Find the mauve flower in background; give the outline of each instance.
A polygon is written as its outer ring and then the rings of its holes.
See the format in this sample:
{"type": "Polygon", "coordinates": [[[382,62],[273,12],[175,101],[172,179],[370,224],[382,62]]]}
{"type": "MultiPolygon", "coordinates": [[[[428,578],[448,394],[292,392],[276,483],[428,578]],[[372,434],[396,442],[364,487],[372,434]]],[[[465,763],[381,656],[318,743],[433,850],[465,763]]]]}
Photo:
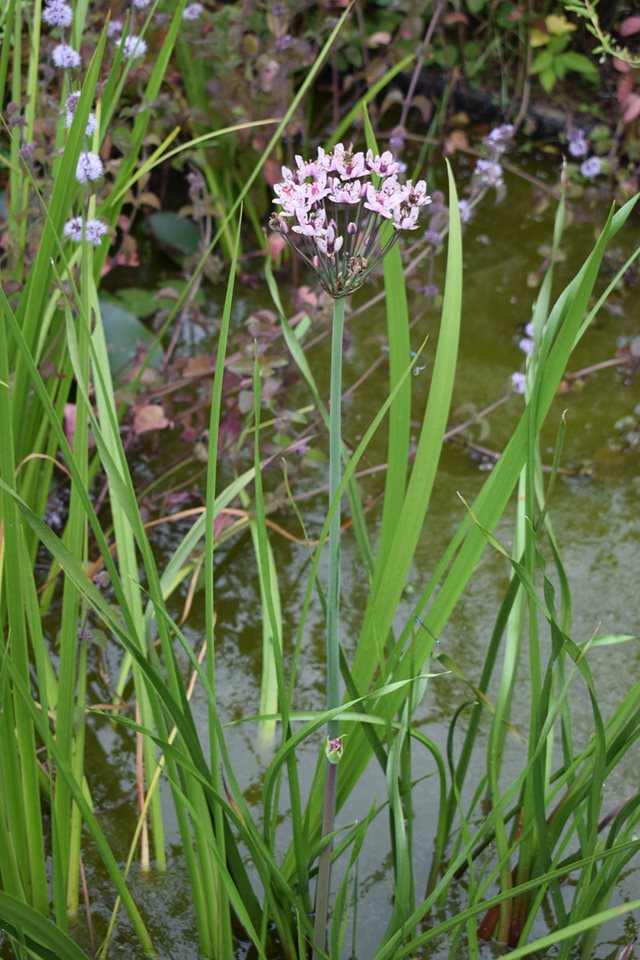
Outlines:
{"type": "Polygon", "coordinates": [[[104,171],[103,165],[100,158],[97,154],[90,152],[82,152],[79,157],[76,169],[76,180],[82,184],[98,181],[102,178],[104,171]]]}
{"type": "Polygon", "coordinates": [[[489,147],[493,153],[500,154],[505,152],[514,132],[514,128],[512,124],[505,123],[499,126],[490,131],[484,141],[485,145],[489,147]]]}
{"type": "Polygon", "coordinates": [[[81,242],[83,235],[83,226],[82,217],[74,217],[66,222],[63,229],[63,237],[70,239],[76,242],[81,242]]]}
{"type": "Polygon", "coordinates": [[[108,225],[99,219],[89,219],[83,224],[82,217],[78,216],[71,219],[66,222],[63,229],[63,237],[71,240],[75,242],[80,242],[84,239],[94,246],[99,246],[103,238],[108,232],[108,225]]]}
{"type": "Polygon", "coordinates": [[[499,163],[489,160],[481,159],[477,161],[473,176],[484,186],[497,188],[503,185],[502,167],[499,163]]]}
{"type": "Polygon", "coordinates": [[[291,47],[293,43],[293,38],[291,34],[284,34],[284,35],[276,39],[274,46],[277,51],[281,52],[285,51],[291,47]]]}
{"type": "Polygon", "coordinates": [[[391,132],[389,144],[392,150],[399,152],[404,148],[406,137],[406,129],[401,125],[397,125],[391,132]]]}
{"type": "Polygon", "coordinates": [[[275,201],[283,209],[271,217],[270,224],[317,274],[324,289],[334,298],[344,297],[360,287],[396,240],[400,231],[417,229],[419,209],[431,201],[424,181],[400,183],[396,174],[401,165],[388,150],[378,157],[369,150],[366,155],[338,143],[328,155],[321,147],[315,160],[306,161],[296,155],[296,169],[282,168],[283,182],[274,185],[275,201]]]}
{"type": "MultiPolygon", "coordinates": [[[[97,120],[95,114],[91,112],[88,116],[85,131],[85,136],[91,136],[97,127],[97,120]]],[[[75,112],[75,107],[73,110],[67,109],[65,120],[65,124],[67,128],[71,128],[75,112]]]]}
{"type": "Polygon", "coordinates": [[[53,0],[55,1],[44,7],[42,14],[43,21],[49,25],[55,27],[67,28],[71,25],[73,17],[72,9],[67,3],[62,0],[53,0]]]}
{"type": "Polygon", "coordinates": [[[511,387],[513,392],[520,394],[524,394],[525,391],[526,377],[525,373],[517,371],[511,374],[511,387]]]}
{"type": "Polygon", "coordinates": [[[523,337],[518,342],[518,346],[525,354],[530,355],[533,353],[534,347],[534,340],[528,337],[523,337]]]}
{"type": "Polygon", "coordinates": [[[107,30],[107,34],[108,38],[112,38],[118,35],[122,32],[123,26],[123,20],[114,20],[109,23],[107,30]]]}
{"type": "Polygon", "coordinates": [[[85,239],[94,246],[98,246],[108,231],[108,225],[99,219],[92,219],[86,221],[85,228],[85,239]]]}
{"type": "Polygon", "coordinates": [[[52,61],[55,67],[59,69],[74,69],[80,67],[81,63],[81,58],[78,52],[69,45],[62,43],[55,46],[51,55],[52,61]]]}
{"type": "Polygon", "coordinates": [[[183,12],[182,19],[188,21],[194,21],[200,18],[204,11],[203,5],[198,2],[187,5],[183,12]]]}
{"type": "Polygon", "coordinates": [[[473,210],[470,201],[461,198],[458,202],[458,208],[460,217],[462,224],[468,223],[471,217],[473,210]]]}
{"type": "Polygon", "coordinates": [[[143,39],[134,35],[130,35],[120,41],[118,45],[123,48],[125,58],[137,59],[138,58],[144,56],[147,51],[147,44],[143,39]]]}
{"type": "Polygon", "coordinates": [[[569,154],[575,158],[584,157],[590,149],[583,130],[579,128],[573,128],[567,131],[567,136],[568,150],[569,154]]]}
{"type": "Polygon", "coordinates": [[[580,173],[586,178],[590,179],[599,175],[602,171],[602,163],[599,157],[595,156],[591,156],[580,165],[580,173]]]}

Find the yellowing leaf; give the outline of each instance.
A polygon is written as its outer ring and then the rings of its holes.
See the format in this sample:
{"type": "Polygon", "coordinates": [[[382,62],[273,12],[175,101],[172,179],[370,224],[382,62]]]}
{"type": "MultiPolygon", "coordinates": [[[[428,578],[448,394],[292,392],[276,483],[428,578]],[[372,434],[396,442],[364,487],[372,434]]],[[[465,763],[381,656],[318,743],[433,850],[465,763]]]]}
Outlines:
{"type": "Polygon", "coordinates": [[[550,14],[545,19],[545,24],[548,31],[551,35],[560,36],[575,31],[578,27],[569,21],[567,19],[564,15],[550,14]]]}
{"type": "Polygon", "coordinates": [[[534,48],[544,46],[549,42],[550,38],[549,34],[536,27],[532,27],[530,34],[530,45],[534,48]]]}

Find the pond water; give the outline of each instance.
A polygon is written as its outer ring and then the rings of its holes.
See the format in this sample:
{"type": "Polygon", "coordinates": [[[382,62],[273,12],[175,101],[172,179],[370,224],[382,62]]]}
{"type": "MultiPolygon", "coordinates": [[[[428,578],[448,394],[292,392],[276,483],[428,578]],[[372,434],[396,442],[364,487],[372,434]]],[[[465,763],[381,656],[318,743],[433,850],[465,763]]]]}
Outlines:
{"type": "MultiPolygon", "coordinates": [[[[640,399],[639,380],[621,367],[609,366],[584,377],[554,402],[542,448],[550,463],[560,415],[568,411],[562,475],[550,509],[572,590],[573,608],[572,637],[581,642],[599,633],[638,634],[640,461],[632,437],[623,443],[616,422],[632,414],[640,399]]],[[[541,267],[541,248],[551,242],[555,204],[540,205],[540,193],[514,176],[507,176],[507,198],[499,205],[488,195],[465,230],[463,324],[454,413],[458,422],[508,392],[511,372],[521,368],[523,357],[518,345],[536,293],[527,277],[541,267]]],[[[220,549],[217,560],[218,678],[222,716],[233,722],[258,711],[261,670],[260,598],[250,537],[246,531],[220,549]]],[[[522,408],[522,397],[515,394],[466,434],[481,450],[472,450],[457,437],[444,451],[430,513],[411,574],[411,586],[418,595],[465,512],[457,492],[470,502],[484,481],[492,452],[501,450],[522,408]]],[[[172,848],[168,873],[133,877],[133,888],[163,958],[194,960],[199,956],[188,885],[181,860],[171,802],[167,794],[167,826],[172,848]]],[[[135,789],[132,733],[91,722],[88,743],[89,775],[97,806],[106,811],[101,820],[116,853],[125,858],[135,821],[132,802],[118,803],[135,789]]],[[[508,570],[497,554],[486,552],[439,644],[474,680],[478,676],[494,620],[508,580],[508,570]]],[[[385,929],[392,908],[391,861],[386,817],[380,817],[369,833],[359,864],[360,897],[356,938],[356,957],[368,960],[385,929]]],[[[622,340],[639,335],[640,285],[614,294],[614,311],[603,310],[571,361],[573,371],[613,358],[622,340]]],[[[595,651],[591,660],[605,719],[640,673],[640,641],[595,651]]],[[[344,372],[345,389],[363,375],[384,351],[385,313],[376,306],[349,319],[344,372]]],[[[291,649],[306,584],[306,549],[273,534],[283,608],[285,646],[291,649]]],[[[595,228],[603,223],[609,203],[605,196],[574,206],[574,222],[567,229],[562,246],[565,259],[557,265],[556,294],[592,247],[595,228]]],[[[319,610],[313,608],[301,661],[296,709],[320,709],[324,703],[324,626],[319,610]]],[[[432,683],[415,719],[426,733],[443,749],[451,716],[470,691],[451,674],[432,683]]],[[[228,728],[230,752],[250,801],[259,809],[265,758],[251,723],[228,728]]],[[[417,418],[426,395],[439,320],[439,309],[416,288],[409,294],[415,347],[430,333],[424,369],[411,379],[417,418]]],[[[343,635],[348,653],[357,634],[367,586],[349,532],[343,539],[343,635]]],[[[343,433],[347,442],[356,442],[389,387],[383,364],[345,402],[343,433]]],[[[424,889],[429,868],[435,824],[436,780],[427,778],[416,790],[417,891],[424,889]]],[[[372,767],[337,819],[340,825],[365,816],[373,799],[387,796],[382,775],[372,767]]],[[[157,446],[140,442],[146,458],[141,472],[152,478],[185,454],[182,445],[167,434],[157,446]]],[[[611,807],[637,789],[638,752],[606,787],[611,807]]],[[[238,290],[233,321],[240,330],[251,312],[270,304],[265,286],[255,290],[238,290]]],[[[618,938],[636,929],[630,917],[600,932],[596,960],[616,956],[618,938]]],[[[113,894],[89,863],[89,886],[97,917],[107,917],[113,894]]],[[[327,392],[329,338],[324,336],[307,354],[322,389],[327,392]]],[[[300,503],[313,537],[326,509],[322,494],[300,503]]],[[[528,159],[528,170],[549,184],[555,177],[557,160],[541,156],[528,159]]],[[[324,483],[324,469],[320,464],[298,476],[296,492],[316,489],[324,483]]],[[[159,553],[169,556],[181,533],[177,526],[160,530],[154,539],[159,553]]],[[[204,628],[198,597],[184,630],[196,648],[204,628]]],[[[312,775],[322,740],[320,736],[300,754],[301,778],[312,775]]],[[[607,261],[608,271],[631,251],[635,228],[631,224],[607,261]]],[[[637,866],[622,878],[617,898],[639,896],[640,872],[637,866]]],[[[374,501],[384,486],[382,474],[373,473],[362,480],[364,502],[374,501]]],[[[367,466],[385,462],[385,439],[382,431],[367,452],[367,466]]],[[[590,734],[588,707],[576,703],[576,739],[590,734]]],[[[507,744],[506,771],[520,767],[522,745],[515,739],[507,744]]],[[[112,956],[131,955],[124,917],[112,956]]],[[[200,353],[215,341],[186,328],[182,348],[195,339],[200,353]]],[[[506,546],[511,543],[513,514],[506,514],[496,533],[506,546]]],[[[212,331],[221,311],[222,291],[216,289],[210,294],[212,331]]],[[[286,402],[290,408],[308,402],[303,385],[297,385],[286,402]]],[[[514,698],[514,723],[520,701],[526,718],[527,687],[524,679],[514,698]]],[[[297,534],[290,510],[283,510],[272,518],[297,534]]],[[[106,649],[105,668],[114,677],[119,653],[106,649]]],[[[439,959],[448,956],[449,941],[423,955],[439,959]]],[[[415,776],[434,772],[417,753],[415,776]]],[[[193,702],[205,721],[205,703],[196,686],[193,702]]],[[[282,810],[282,851],[287,845],[287,810],[282,810]]],[[[442,283],[444,255],[438,256],[435,283],[442,283]]],[[[409,598],[398,614],[399,626],[411,613],[409,598]]],[[[483,756],[468,778],[470,786],[482,772],[483,756]]],[[[367,517],[375,535],[377,517],[375,505],[367,517]]],[[[96,700],[103,696],[97,676],[93,678],[96,700]]],[[[464,905],[464,884],[452,896],[464,905]]],[[[174,614],[179,615],[184,596],[175,598],[174,614]]],[[[324,449],[324,439],[316,437],[311,444],[324,449]]],[[[460,189],[468,172],[458,169],[460,189]]],[[[202,493],[202,476],[191,484],[202,493]]],[[[487,945],[487,957],[500,951],[487,945]]]]}

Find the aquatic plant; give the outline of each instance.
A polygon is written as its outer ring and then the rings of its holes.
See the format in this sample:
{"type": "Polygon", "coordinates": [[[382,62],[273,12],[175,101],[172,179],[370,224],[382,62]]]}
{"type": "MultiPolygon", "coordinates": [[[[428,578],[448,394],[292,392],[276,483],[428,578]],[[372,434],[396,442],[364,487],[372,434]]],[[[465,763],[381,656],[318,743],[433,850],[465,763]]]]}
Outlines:
{"type": "MultiPolygon", "coordinates": [[[[331,524],[329,531],[329,565],[327,603],[327,712],[334,711],[340,705],[340,497],[342,444],[341,435],[342,361],[345,307],[344,298],[359,289],[393,246],[402,230],[417,229],[420,208],[432,202],[424,181],[402,183],[397,179],[400,165],[391,152],[357,151],[338,142],[329,153],[319,147],[316,159],[306,161],[296,155],[296,169],[282,168],[283,181],[274,186],[275,201],[282,211],[272,216],[269,224],[315,272],[322,286],[334,301],[332,330],[329,438],[329,497],[331,524]]],[[[338,763],[342,755],[342,741],[338,734],[338,720],[333,718],[327,725],[327,762],[322,823],[322,836],[325,844],[319,863],[315,911],[315,950],[323,951],[325,947],[330,880],[331,837],[334,829],[338,763]]]]}

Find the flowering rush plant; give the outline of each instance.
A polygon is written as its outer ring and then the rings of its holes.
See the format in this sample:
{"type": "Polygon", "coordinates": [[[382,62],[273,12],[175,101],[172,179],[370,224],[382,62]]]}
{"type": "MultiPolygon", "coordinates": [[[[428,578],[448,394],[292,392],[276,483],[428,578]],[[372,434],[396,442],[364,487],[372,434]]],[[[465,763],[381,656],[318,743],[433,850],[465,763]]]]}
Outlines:
{"type": "Polygon", "coordinates": [[[317,274],[324,289],[335,299],[347,296],[359,288],[395,242],[401,230],[417,229],[420,207],[430,203],[425,181],[421,180],[414,185],[410,179],[403,183],[398,178],[400,164],[388,150],[377,156],[369,149],[366,154],[337,144],[329,154],[319,147],[316,160],[305,161],[299,156],[295,156],[296,170],[282,167],[283,180],[274,186],[275,200],[282,210],[273,214],[269,222],[270,228],[282,235],[287,242],[317,274]]]}

